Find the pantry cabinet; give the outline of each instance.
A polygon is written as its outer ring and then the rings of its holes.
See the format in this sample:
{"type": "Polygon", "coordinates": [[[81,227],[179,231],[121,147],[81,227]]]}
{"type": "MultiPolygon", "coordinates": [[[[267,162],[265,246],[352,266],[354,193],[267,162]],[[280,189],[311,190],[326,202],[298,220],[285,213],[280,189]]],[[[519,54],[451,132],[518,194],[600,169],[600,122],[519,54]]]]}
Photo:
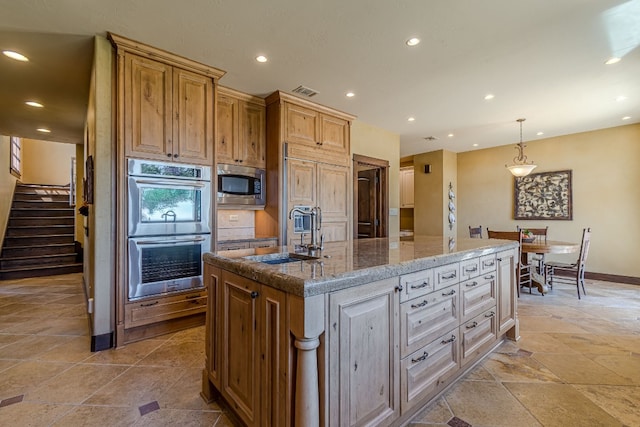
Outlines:
{"type": "Polygon", "coordinates": [[[414,208],[414,169],[412,165],[411,167],[401,168],[400,171],[400,208],[414,208]]]}
{"type": "Polygon", "coordinates": [[[217,112],[216,151],[216,163],[235,164],[263,169],[266,165],[266,142],[265,133],[266,127],[265,123],[266,111],[264,99],[223,87],[218,87],[217,112]]]}

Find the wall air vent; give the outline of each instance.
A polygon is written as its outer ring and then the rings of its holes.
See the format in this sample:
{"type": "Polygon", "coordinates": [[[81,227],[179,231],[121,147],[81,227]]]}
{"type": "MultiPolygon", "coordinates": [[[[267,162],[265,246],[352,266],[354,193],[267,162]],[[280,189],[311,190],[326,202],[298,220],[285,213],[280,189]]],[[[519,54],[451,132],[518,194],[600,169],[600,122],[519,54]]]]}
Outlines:
{"type": "Polygon", "coordinates": [[[308,97],[312,97],[317,94],[318,94],[318,92],[311,88],[300,85],[296,88],[292,90],[293,93],[308,97]]]}

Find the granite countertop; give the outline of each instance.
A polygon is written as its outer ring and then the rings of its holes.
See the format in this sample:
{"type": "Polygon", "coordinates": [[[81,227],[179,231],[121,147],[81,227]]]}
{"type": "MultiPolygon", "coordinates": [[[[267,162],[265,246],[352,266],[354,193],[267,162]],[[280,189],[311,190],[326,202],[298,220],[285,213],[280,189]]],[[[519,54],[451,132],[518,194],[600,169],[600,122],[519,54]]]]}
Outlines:
{"type": "MultiPolygon", "coordinates": [[[[306,297],[326,293],[454,262],[481,256],[501,250],[517,247],[517,242],[492,239],[480,239],[460,238],[450,249],[448,239],[440,236],[415,236],[411,238],[381,238],[325,243],[323,250],[316,254],[317,259],[303,260],[280,264],[265,264],[263,260],[281,258],[296,251],[293,247],[256,248],[204,253],[204,260],[213,265],[250,279],[299,296],[306,297]]],[[[306,250],[298,253],[306,254],[306,250]]]]}

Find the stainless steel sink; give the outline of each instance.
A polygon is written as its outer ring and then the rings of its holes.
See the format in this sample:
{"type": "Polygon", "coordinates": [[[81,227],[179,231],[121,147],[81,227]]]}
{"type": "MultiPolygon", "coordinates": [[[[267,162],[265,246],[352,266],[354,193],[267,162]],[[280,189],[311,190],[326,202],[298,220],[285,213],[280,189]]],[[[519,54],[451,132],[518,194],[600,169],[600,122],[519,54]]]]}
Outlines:
{"type": "Polygon", "coordinates": [[[248,256],[244,258],[272,265],[303,261],[313,260],[317,260],[319,257],[315,257],[297,253],[279,253],[275,254],[255,256],[248,256]]]}

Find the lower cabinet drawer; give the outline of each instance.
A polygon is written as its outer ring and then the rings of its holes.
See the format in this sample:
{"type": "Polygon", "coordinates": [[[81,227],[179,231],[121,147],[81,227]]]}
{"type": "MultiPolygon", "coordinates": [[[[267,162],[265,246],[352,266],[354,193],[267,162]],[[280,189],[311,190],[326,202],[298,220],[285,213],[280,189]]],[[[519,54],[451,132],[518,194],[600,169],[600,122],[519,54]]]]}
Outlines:
{"type": "Polygon", "coordinates": [[[401,395],[401,413],[406,412],[417,404],[424,404],[425,400],[441,391],[446,385],[449,378],[456,374],[459,368],[459,358],[458,329],[456,328],[405,358],[401,360],[401,377],[400,381],[401,395]]]}
{"type": "Polygon", "coordinates": [[[434,268],[434,273],[435,289],[440,289],[447,286],[460,282],[460,263],[454,263],[434,268]]]}
{"type": "Polygon", "coordinates": [[[448,330],[458,326],[459,289],[457,284],[426,295],[400,304],[400,358],[404,357],[417,350],[437,338],[444,330],[448,330]]]}
{"type": "Polygon", "coordinates": [[[145,300],[134,303],[129,303],[125,305],[125,328],[130,328],[195,314],[206,312],[207,292],[203,290],[200,292],[183,294],[172,296],[145,300]]]}
{"type": "Polygon", "coordinates": [[[496,310],[495,306],[490,309],[470,320],[460,326],[462,364],[462,366],[476,359],[476,357],[484,353],[488,347],[494,344],[497,338],[497,322],[496,310]]]}
{"type": "Polygon", "coordinates": [[[254,241],[250,242],[250,247],[253,248],[265,248],[276,247],[277,245],[277,239],[272,239],[268,240],[264,240],[254,241]]]}
{"type": "Polygon", "coordinates": [[[250,245],[248,241],[246,242],[218,242],[217,246],[217,250],[220,251],[230,250],[243,249],[247,249],[251,246],[250,245]]]}
{"type": "Polygon", "coordinates": [[[488,273],[488,274],[463,282],[460,285],[462,322],[469,320],[496,305],[497,298],[496,293],[496,273],[488,273]]]}

